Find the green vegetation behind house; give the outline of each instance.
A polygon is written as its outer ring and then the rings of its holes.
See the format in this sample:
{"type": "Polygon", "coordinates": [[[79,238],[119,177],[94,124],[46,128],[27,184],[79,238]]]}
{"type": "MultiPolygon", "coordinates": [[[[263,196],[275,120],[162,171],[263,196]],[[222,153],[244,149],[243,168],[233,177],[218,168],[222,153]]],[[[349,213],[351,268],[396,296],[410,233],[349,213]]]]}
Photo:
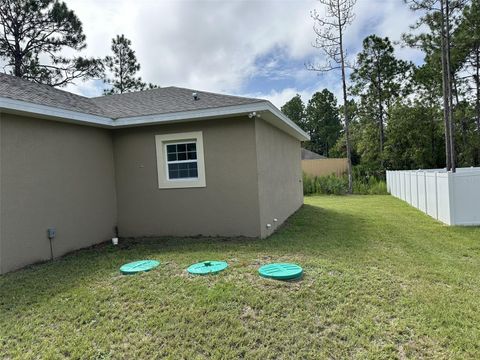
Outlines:
{"type": "Polygon", "coordinates": [[[250,359],[337,358],[403,359],[408,358],[451,359],[476,359],[480,353],[480,307],[480,228],[446,227],[391,196],[306,197],[305,206],[276,234],[265,240],[233,239],[171,238],[122,241],[119,247],[107,245],[75,253],[58,260],[0,276],[0,359],[72,359],[194,358],[205,359],[246,358],[250,359]],[[300,282],[279,282],[258,277],[257,270],[261,264],[281,261],[297,262],[303,266],[306,275],[300,282]],[[191,263],[206,259],[226,260],[231,267],[217,276],[194,277],[184,271],[191,263]],[[118,271],[120,264],[144,258],[160,260],[161,264],[157,270],[134,276],[122,276],[118,271]]]}
{"type": "MultiPolygon", "coordinates": [[[[343,195],[347,193],[348,189],[348,179],[346,175],[339,177],[334,175],[315,177],[303,173],[303,187],[305,195],[316,195],[320,194],[333,195],[343,195]]],[[[353,193],[360,195],[384,195],[388,194],[385,180],[379,180],[372,176],[373,177],[354,178],[353,187],[353,193]]]]}

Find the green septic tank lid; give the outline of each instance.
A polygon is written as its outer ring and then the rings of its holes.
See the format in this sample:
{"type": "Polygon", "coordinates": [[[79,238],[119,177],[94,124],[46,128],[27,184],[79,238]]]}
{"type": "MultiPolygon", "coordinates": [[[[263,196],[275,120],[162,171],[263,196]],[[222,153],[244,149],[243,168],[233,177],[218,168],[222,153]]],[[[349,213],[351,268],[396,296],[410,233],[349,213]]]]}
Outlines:
{"type": "Polygon", "coordinates": [[[124,274],[134,274],[140,272],[145,272],[157,267],[160,263],[159,261],[153,260],[139,260],[141,261],[137,261],[125,264],[124,265],[120,267],[120,271],[124,274]]]}
{"type": "Polygon", "coordinates": [[[192,265],[187,268],[187,270],[190,274],[199,275],[204,275],[217,273],[226,269],[228,266],[227,262],[221,261],[204,261],[192,265]]]}
{"type": "Polygon", "coordinates": [[[274,263],[268,264],[263,266],[259,268],[259,274],[263,277],[275,279],[280,280],[287,280],[296,279],[301,277],[303,273],[303,269],[299,266],[295,264],[291,263],[274,263]]]}

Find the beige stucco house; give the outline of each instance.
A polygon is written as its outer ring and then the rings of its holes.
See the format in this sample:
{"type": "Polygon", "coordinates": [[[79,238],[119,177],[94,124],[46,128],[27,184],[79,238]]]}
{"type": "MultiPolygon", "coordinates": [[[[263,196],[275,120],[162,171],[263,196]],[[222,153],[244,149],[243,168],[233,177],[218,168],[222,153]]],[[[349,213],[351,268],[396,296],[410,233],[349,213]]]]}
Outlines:
{"type": "Polygon", "coordinates": [[[57,257],[70,251],[108,240],[114,236],[116,226],[121,237],[217,235],[224,236],[266,237],[300,207],[303,201],[301,177],[300,144],[309,137],[268,101],[169,87],[140,92],[94,98],[88,98],[0,73],[0,274],[32,263],[57,257]]]}

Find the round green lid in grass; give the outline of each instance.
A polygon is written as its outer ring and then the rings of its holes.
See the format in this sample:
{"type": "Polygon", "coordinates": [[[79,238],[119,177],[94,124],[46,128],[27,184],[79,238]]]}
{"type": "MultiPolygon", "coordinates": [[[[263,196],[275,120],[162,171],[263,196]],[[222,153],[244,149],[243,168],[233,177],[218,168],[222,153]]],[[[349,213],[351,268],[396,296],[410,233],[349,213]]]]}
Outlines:
{"type": "Polygon", "coordinates": [[[134,274],[140,272],[145,272],[155,268],[160,264],[160,262],[155,260],[139,260],[141,261],[137,261],[125,264],[124,265],[120,267],[120,271],[124,274],[134,274]]]}
{"type": "Polygon", "coordinates": [[[224,270],[228,267],[227,263],[223,261],[204,261],[192,265],[188,267],[187,271],[191,274],[198,275],[204,275],[217,273],[224,270]]]}
{"type": "Polygon", "coordinates": [[[287,280],[296,279],[301,277],[303,273],[303,269],[299,266],[295,264],[291,263],[273,263],[262,266],[259,270],[259,274],[263,277],[275,279],[280,280],[287,280]]]}

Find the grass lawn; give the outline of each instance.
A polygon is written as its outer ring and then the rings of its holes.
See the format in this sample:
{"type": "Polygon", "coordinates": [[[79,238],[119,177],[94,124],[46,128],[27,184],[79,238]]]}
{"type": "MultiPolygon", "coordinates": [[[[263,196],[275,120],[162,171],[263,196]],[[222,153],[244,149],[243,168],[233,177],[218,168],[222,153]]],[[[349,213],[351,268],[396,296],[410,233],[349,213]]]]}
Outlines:
{"type": "Polygon", "coordinates": [[[265,240],[228,239],[150,239],[139,242],[124,242],[118,247],[106,245],[72,254],[56,261],[35,266],[0,277],[0,359],[71,358],[100,359],[169,358],[173,359],[214,358],[278,359],[309,358],[480,358],[480,228],[446,227],[391,196],[361,196],[327,197],[306,197],[304,207],[276,234],[265,240]],[[259,265],[274,261],[291,261],[301,264],[305,271],[304,279],[294,282],[281,282],[259,278],[256,273],[259,265]],[[228,260],[230,268],[217,276],[195,277],[187,275],[185,268],[192,263],[207,259],[228,260]],[[154,271],[133,276],[121,276],[117,268],[123,263],[144,258],[157,259],[162,265],[154,271]]]}

